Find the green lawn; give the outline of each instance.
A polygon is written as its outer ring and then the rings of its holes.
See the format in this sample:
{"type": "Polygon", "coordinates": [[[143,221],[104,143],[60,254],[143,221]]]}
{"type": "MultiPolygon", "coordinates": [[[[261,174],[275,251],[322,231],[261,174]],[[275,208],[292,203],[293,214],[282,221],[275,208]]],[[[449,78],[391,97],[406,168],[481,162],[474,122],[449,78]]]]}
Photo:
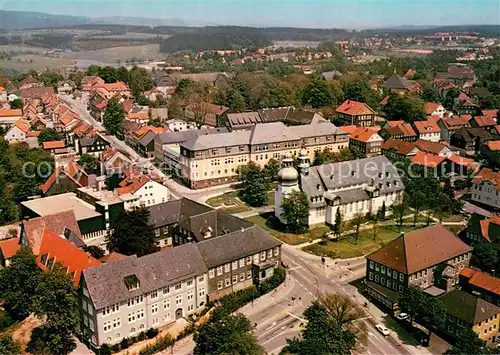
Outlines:
{"type": "Polygon", "coordinates": [[[397,237],[403,232],[408,232],[422,227],[403,226],[401,229],[396,226],[385,226],[377,228],[377,235],[374,241],[373,238],[373,232],[371,229],[360,232],[360,234],[357,245],[354,236],[352,236],[347,240],[322,242],[303,248],[304,251],[321,256],[328,256],[334,258],[348,259],[365,255],[374,251],[385,245],[397,237]]]}
{"type": "Polygon", "coordinates": [[[257,225],[268,232],[268,233],[285,243],[292,245],[296,245],[308,242],[315,239],[321,238],[330,228],[324,225],[313,226],[307,233],[298,235],[294,234],[281,232],[277,230],[272,229],[266,225],[266,219],[259,215],[255,216],[249,217],[245,219],[249,222],[257,225]]]}
{"type": "Polygon", "coordinates": [[[237,198],[238,194],[238,191],[233,191],[221,195],[210,198],[205,202],[210,206],[216,208],[231,214],[239,213],[248,211],[252,210],[247,205],[237,198]]]}
{"type": "Polygon", "coordinates": [[[445,222],[459,222],[463,221],[463,216],[461,215],[451,215],[447,214],[443,216],[442,221],[445,222]]]}

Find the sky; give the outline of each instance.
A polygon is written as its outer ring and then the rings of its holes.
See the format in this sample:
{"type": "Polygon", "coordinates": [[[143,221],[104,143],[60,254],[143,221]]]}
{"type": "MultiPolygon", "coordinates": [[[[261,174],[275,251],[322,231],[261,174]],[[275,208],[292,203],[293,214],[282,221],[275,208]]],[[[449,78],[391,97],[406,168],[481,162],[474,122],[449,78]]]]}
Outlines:
{"type": "Polygon", "coordinates": [[[4,10],[35,11],[56,14],[75,15],[93,17],[121,16],[134,17],[171,18],[224,25],[308,27],[315,28],[370,28],[384,26],[423,25],[486,24],[500,24],[500,0],[349,0],[218,0],[48,0],[0,0],[0,8],[4,10]]]}

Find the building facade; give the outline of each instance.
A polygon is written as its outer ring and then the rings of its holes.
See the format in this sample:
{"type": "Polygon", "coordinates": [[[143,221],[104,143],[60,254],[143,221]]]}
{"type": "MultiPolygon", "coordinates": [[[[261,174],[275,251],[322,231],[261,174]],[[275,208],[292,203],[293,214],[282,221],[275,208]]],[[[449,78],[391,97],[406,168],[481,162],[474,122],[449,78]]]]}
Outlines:
{"type": "Polygon", "coordinates": [[[500,186],[497,184],[500,180],[500,173],[487,168],[483,168],[474,178],[472,181],[471,196],[471,200],[494,208],[500,208],[500,198],[499,194],[500,186]]]}

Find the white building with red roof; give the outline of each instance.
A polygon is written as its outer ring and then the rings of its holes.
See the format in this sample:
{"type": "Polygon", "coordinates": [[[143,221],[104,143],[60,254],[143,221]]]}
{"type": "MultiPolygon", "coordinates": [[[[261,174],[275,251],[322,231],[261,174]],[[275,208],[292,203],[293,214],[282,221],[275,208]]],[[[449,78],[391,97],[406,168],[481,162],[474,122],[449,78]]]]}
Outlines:
{"type": "Polygon", "coordinates": [[[488,168],[482,168],[472,181],[471,200],[477,202],[493,207],[498,208],[500,207],[500,197],[498,192],[500,189],[500,173],[492,170],[488,168]]]}
{"type": "Polygon", "coordinates": [[[23,119],[18,119],[6,133],[4,137],[4,140],[10,143],[14,143],[25,142],[28,135],[28,133],[31,129],[29,122],[23,119]]]}
{"type": "Polygon", "coordinates": [[[434,142],[439,142],[441,134],[441,130],[439,126],[435,120],[429,120],[425,121],[414,121],[414,127],[419,139],[427,140],[434,142]]]}
{"type": "Polygon", "coordinates": [[[124,180],[121,182],[119,187],[115,189],[114,194],[124,201],[125,209],[129,210],[135,207],[147,207],[165,202],[169,200],[169,191],[167,187],[153,180],[147,176],[136,170],[130,169],[126,174],[124,180]]]}
{"type": "Polygon", "coordinates": [[[438,116],[442,119],[444,117],[446,113],[446,109],[439,103],[431,102],[426,102],[424,105],[424,110],[427,116],[434,116],[432,115],[438,116]]]}

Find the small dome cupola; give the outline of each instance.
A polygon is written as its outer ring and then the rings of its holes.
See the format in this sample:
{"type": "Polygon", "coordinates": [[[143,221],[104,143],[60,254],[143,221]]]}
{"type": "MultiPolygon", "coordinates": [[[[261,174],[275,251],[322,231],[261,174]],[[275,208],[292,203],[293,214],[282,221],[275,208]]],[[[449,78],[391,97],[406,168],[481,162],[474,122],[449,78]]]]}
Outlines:
{"type": "Polygon", "coordinates": [[[278,181],[283,185],[293,185],[297,184],[299,176],[298,172],[293,166],[293,159],[291,154],[287,152],[284,156],[282,163],[283,167],[278,173],[278,181]]]}
{"type": "Polygon", "coordinates": [[[310,162],[308,153],[306,149],[302,148],[300,151],[298,166],[300,174],[305,175],[307,176],[309,172],[310,162]]]}

